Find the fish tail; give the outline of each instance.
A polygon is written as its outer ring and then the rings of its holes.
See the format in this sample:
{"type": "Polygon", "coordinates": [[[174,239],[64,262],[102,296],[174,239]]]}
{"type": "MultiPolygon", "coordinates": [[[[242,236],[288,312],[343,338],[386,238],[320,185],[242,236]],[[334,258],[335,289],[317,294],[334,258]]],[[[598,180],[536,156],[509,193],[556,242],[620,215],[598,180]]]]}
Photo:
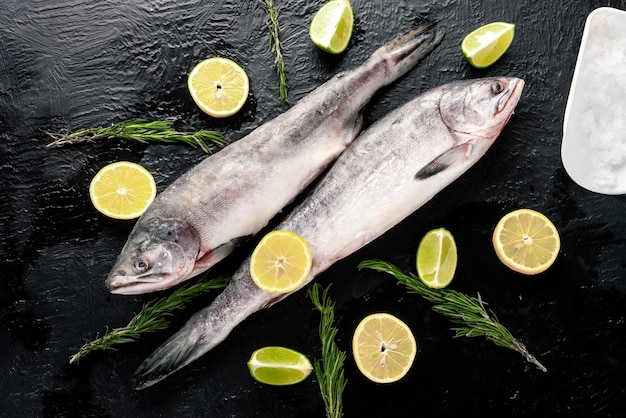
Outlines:
{"type": "Polygon", "coordinates": [[[274,296],[259,289],[249,276],[249,264],[245,264],[237,272],[227,287],[215,299],[210,305],[194,314],[180,330],[172,336],[139,365],[133,377],[135,388],[139,390],[147,388],[159,382],[200,357],[222,342],[236,326],[251,314],[267,306],[273,300],[274,296]]]}
{"type": "Polygon", "coordinates": [[[181,329],[142,362],[135,372],[133,379],[135,389],[140,390],[147,388],[157,383],[196,359],[212,348],[204,344],[195,337],[196,333],[185,332],[181,329]]]}
{"type": "Polygon", "coordinates": [[[369,60],[374,61],[383,61],[390,66],[389,74],[391,78],[390,82],[396,79],[407,72],[439,45],[443,39],[445,31],[434,22],[427,22],[411,30],[378,49],[369,60]]]}

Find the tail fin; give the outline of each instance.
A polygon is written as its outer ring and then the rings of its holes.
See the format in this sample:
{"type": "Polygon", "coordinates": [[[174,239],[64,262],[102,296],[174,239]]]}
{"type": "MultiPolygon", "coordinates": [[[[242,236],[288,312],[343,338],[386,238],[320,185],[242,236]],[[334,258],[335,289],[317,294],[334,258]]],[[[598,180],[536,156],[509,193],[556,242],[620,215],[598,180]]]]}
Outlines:
{"type": "Polygon", "coordinates": [[[370,60],[375,61],[383,59],[389,63],[394,70],[390,72],[395,75],[390,81],[394,80],[398,77],[407,72],[439,45],[443,39],[445,30],[437,27],[436,23],[430,22],[425,23],[397,38],[375,51],[370,60]]]}
{"type": "Polygon", "coordinates": [[[137,369],[134,376],[134,383],[135,389],[140,390],[152,386],[196,359],[211,349],[213,345],[204,344],[200,341],[198,333],[194,332],[186,332],[184,327],[163,344],[147,358],[143,361],[137,369]]]}
{"type": "Polygon", "coordinates": [[[135,373],[134,380],[135,388],[139,390],[152,386],[183,367],[197,359],[225,340],[232,330],[248,316],[266,306],[273,299],[274,295],[264,292],[257,287],[249,276],[249,269],[245,263],[235,274],[227,287],[215,299],[211,304],[193,315],[182,328],[140,364],[135,373]]]}

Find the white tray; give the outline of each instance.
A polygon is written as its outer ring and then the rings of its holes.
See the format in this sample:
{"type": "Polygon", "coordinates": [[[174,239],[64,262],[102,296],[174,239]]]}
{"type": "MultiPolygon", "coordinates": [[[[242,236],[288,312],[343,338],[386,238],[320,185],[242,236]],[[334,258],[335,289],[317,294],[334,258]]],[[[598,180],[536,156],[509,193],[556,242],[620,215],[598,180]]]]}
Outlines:
{"type": "MultiPolygon", "coordinates": [[[[563,134],[561,153],[563,164],[569,176],[580,186],[594,192],[606,194],[626,194],[626,70],[626,48],[622,48],[623,54],[615,64],[625,76],[621,81],[611,77],[615,70],[606,72],[609,67],[606,62],[616,59],[598,53],[598,46],[608,34],[626,34],[626,12],[615,8],[603,7],[594,10],[587,18],[582,38],[564,117],[563,134]],[[594,100],[601,104],[607,93],[612,94],[623,92],[619,106],[623,106],[623,112],[613,111],[619,107],[611,97],[611,111],[594,105],[594,100]],[[608,134],[615,126],[609,129],[605,126],[619,125],[623,122],[619,147],[609,147],[608,134]],[[595,122],[596,128],[590,133],[585,121],[596,120],[606,117],[610,115],[609,121],[595,122]],[[590,80],[603,79],[602,88],[591,88],[590,80]],[[618,164],[623,154],[624,163],[618,164]]],[[[626,35],[615,42],[610,42],[610,48],[615,50],[626,44],[626,35]]]]}

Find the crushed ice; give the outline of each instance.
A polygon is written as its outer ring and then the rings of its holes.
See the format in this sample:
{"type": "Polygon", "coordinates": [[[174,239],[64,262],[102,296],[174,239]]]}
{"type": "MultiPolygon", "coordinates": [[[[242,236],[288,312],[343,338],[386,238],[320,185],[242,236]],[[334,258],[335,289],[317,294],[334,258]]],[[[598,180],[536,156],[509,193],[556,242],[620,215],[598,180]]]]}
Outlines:
{"type": "Polygon", "coordinates": [[[626,72],[624,68],[626,61],[626,26],[615,20],[613,16],[606,16],[601,19],[597,19],[590,28],[585,59],[587,65],[581,73],[579,81],[586,107],[581,116],[581,126],[598,161],[598,165],[594,178],[598,185],[606,187],[616,187],[618,183],[617,171],[626,163],[626,126],[624,119],[626,112],[626,72]]]}

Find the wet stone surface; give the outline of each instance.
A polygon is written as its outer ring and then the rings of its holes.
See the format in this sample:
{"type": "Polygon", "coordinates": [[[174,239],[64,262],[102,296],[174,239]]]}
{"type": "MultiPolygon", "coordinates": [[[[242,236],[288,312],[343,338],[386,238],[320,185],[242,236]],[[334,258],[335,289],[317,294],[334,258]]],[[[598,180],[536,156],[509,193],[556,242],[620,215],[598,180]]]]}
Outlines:
{"type": "MultiPolygon", "coordinates": [[[[347,351],[344,416],[458,416],[463,414],[506,411],[508,416],[622,417],[626,400],[626,308],[625,197],[593,194],[573,184],[559,160],[563,115],[586,15],[599,5],[626,8],[625,1],[519,1],[488,4],[466,0],[373,2],[354,0],[355,32],[348,50],[338,57],[319,52],[308,39],[308,24],[321,2],[287,0],[279,2],[285,62],[292,104],[338,72],[355,67],[381,45],[424,20],[438,21],[448,30],[441,46],[407,75],[375,96],[363,111],[365,127],[424,90],[454,80],[496,75],[524,77],[526,86],[519,106],[499,139],[478,164],[405,221],[357,253],[333,266],[317,279],[335,300],[339,347],[347,351]],[[356,269],[359,262],[372,257],[391,261],[405,271],[414,271],[415,250],[424,232],[442,226],[453,232],[459,248],[459,269],[451,287],[474,296],[477,291],[502,322],[549,370],[543,374],[516,353],[481,339],[454,339],[450,321],[432,312],[427,303],[379,273],[356,269]],[[352,332],[363,316],[375,312],[391,312],[411,326],[420,349],[413,368],[403,380],[390,386],[374,385],[359,374],[349,352],[352,332]],[[528,279],[508,270],[497,260],[490,243],[492,229],[504,213],[524,206],[548,215],[562,234],[562,250],[554,266],[544,274],[528,279]],[[464,35],[482,24],[499,20],[517,23],[516,39],[501,60],[487,70],[473,70],[463,58],[459,46],[464,35]]],[[[279,103],[276,74],[263,12],[257,1],[184,1],[4,0],[0,14],[0,224],[2,228],[0,296],[0,411],[2,416],[81,417],[162,416],[257,417],[324,417],[324,406],[314,377],[291,388],[264,387],[249,376],[246,363],[253,350],[266,345],[285,345],[318,359],[320,355],[317,313],[303,291],[247,319],[216,349],[148,391],[134,391],[131,380],[135,368],[194,312],[210,302],[216,292],[201,297],[173,318],[173,329],[143,337],[138,342],[88,356],[76,366],[67,361],[85,341],[124,324],[153,296],[111,296],[103,282],[133,224],[105,219],[92,208],[88,194],[89,180],[104,165],[121,159],[139,162],[154,174],[159,192],[206,155],[185,145],[148,145],[117,140],[62,148],[47,148],[49,132],[103,126],[129,119],[175,119],[180,130],[221,129],[230,143],[286,110],[279,103]],[[202,115],[187,92],[186,75],[199,60],[216,55],[236,60],[247,72],[252,86],[249,101],[239,114],[222,121],[202,115]]],[[[232,273],[250,250],[250,245],[233,254],[215,272],[232,273]]]]}

